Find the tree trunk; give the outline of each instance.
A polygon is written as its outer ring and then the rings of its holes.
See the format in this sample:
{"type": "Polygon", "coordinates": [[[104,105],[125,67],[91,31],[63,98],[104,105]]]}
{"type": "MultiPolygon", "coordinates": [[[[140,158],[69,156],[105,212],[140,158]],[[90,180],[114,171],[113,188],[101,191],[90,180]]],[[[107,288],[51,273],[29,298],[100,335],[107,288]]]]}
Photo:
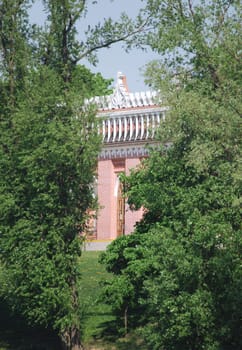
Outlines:
{"type": "Polygon", "coordinates": [[[128,306],[127,306],[124,311],[124,322],[125,336],[127,335],[128,331],[128,306]]]}
{"type": "Polygon", "coordinates": [[[73,327],[67,330],[61,334],[62,348],[64,350],[84,350],[84,348],[81,342],[80,332],[74,325],[73,327]]]}

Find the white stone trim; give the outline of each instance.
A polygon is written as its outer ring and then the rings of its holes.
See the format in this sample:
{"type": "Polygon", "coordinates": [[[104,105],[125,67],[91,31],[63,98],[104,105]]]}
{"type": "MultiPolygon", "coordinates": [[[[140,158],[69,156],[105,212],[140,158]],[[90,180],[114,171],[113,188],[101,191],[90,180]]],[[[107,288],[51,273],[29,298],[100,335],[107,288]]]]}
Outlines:
{"type": "Polygon", "coordinates": [[[101,152],[99,156],[99,160],[117,159],[120,158],[141,158],[147,156],[148,156],[149,152],[145,144],[135,145],[136,144],[131,144],[127,145],[123,144],[122,145],[118,145],[114,147],[103,147],[101,152]]]}
{"type": "Polygon", "coordinates": [[[142,141],[152,139],[154,138],[156,129],[160,124],[161,120],[160,116],[160,112],[155,111],[154,113],[152,109],[149,113],[144,114],[139,113],[133,114],[118,115],[102,120],[102,128],[99,129],[102,135],[102,139],[104,143],[131,142],[142,141]]]}
{"type": "Polygon", "coordinates": [[[112,141],[114,142],[116,138],[117,133],[116,120],[117,119],[113,119],[113,137],[112,141]]]}
{"type": "Polygon", "coordinates": [[[150,106],[158,105],[161,101],[158,102],[158,93],[154,91],[138,92],[132,93],[126,92],[114,91],[113,95],[101,96],[97,96],[93,98],[85,100],[85,104],[95,103],[99,111],[114,110],[125,108],[147,107],[150,106]]]}
{"type": "Polygon", "coordinates": [[[139,138],[138,137],[139,131],[139,118],[136,114],[135,119],[135,139],[139,138]]]}
{"type": "Polygon", "coordinates": [[[114,189],[114,197],[117,198],[118,196],[118,192],[120,181],[119,176],[116,174],[115,184],[114,189]]]}

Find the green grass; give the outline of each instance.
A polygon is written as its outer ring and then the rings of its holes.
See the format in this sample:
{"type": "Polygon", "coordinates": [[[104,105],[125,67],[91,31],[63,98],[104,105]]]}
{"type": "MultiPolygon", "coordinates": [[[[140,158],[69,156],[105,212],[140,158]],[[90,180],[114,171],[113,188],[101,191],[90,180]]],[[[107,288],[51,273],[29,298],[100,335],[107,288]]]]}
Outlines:
{"type": "Polygon", "coordinates": [[[100,289],[101,291],[100,283],[105,280],[109,278],[109,274],[105,270],[103,266],[98,263],[100,252],[95,252],[93,251],[89,252],[87,251],[83,253],[81,260],[82,279],[81,282],[81,294],[84,301],[86,312],[84,323],[84,341],[89,342],[101,337],[100,336],[105,330],[105,325],[110,322],[114,321],[114,317],[112,315],[110,307],[102,302],[100,296],[100,289]]]}
{"type": "Polygon", "coordinates": [[[84,300],[87,305],[87,312],[84,324],[84,342],[87,349],[92,345],[95,345],[95,349],[110,350],[146,350],[145,346],[139,338],[133,334],[131,334],[126,337],[122,338],[119,337],[117,329],[117,323],[114,316],[112,315],[110,306],[103,303],[100,298],[100,283],[105,280],[111,277],[105,270],[103,266],[98,263],[98,259],[100,255],[100,252],[90,252],[84,251],[81,259],[82,269],[82,278],[81,289],[84,300]]]}

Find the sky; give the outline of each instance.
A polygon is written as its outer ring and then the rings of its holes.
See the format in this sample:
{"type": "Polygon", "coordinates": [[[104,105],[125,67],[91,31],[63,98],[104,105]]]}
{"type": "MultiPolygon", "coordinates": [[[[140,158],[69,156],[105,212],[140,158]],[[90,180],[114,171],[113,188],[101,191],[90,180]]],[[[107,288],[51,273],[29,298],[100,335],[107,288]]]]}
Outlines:
{"type": "MultiPolygon", "coordinates": [[[[129,89],[132,92],[145,91],[150,89],[145,85],[142,71],[146,63],[158,57],[150,51],[145,52],[137,49],[132,49],[128,54],[119,42],[108,49],[103,49],[99,50],[98,55],[99,63],[94,67],[85,60],[80,62],[86,65],[94,73],[99,72],[106,78],[114,78],[114,86],[115,86],[117,74],[119,71],[126,75],[129,89]]],[[[90,0],[86,18],[79,23],[77,27],[79,35],[86,29],[88,24],[93,25],[106,18],[110,17],[117,20],[123,11],[133,18],[137,14],[139,9],[144,3],[140,0],[100,0],[95,4],[90,0]]],[[[42,10],[41,1],[37,1],[30,12],[31,21],[39,24],[43,24],[45,18],[42,10]]]]}

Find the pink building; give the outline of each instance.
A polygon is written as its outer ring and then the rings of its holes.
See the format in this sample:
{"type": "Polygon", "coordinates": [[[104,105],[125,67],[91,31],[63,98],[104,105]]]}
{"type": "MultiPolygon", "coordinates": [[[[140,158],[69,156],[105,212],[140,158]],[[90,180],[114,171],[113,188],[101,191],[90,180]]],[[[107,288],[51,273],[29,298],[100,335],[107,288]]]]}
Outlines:
{"type": "Polygon", "coordinates": [[[151,92],[129,93],[127,85],[126,78],[122,73],[118,73],[117,85],[112,95],[99,97],[95,97],[94,100],[98,107],[98,118],[102,118],[101,123],[101,131],[103,139],[103,147],[98,160],[98,170],[97,191],[99,204],[100,208],[97,214],[97,218],[95,228],[95,238],[99,240],[112,240],[119,236],[128,234],[133,231],[135,223],[141,219],[142,215],[142,210],[134,212],[130,210],[125,200],[122,195],[122,185],[119,179],[120,173],[129,174],[130,169],[138,166],[142,158],[147,157],[148,153],[146,146],[151,143],[154,137],[155,130],[165,116],[166,108],[158,104],[156,92],[151,92]]]}

